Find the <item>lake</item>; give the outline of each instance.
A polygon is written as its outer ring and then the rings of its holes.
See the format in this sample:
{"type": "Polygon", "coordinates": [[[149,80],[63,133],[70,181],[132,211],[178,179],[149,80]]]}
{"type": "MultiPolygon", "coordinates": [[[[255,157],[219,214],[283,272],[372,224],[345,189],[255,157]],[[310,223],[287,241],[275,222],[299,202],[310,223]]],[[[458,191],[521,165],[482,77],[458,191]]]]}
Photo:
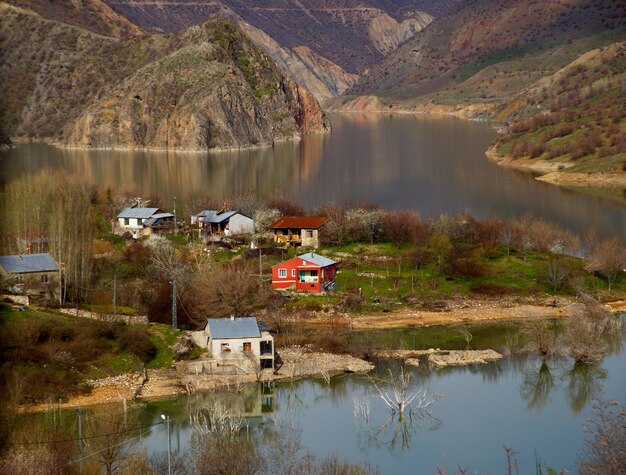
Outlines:
{"type": "Polygon", "coordinates": [[[41,145],[25,145],[0,153],[1,178],[6,181],[45,169],[64,170],[81,176],[94,183],[135,191],[142,194],[159,193],[167,204],[175,195],[184,210],[186,197],[196,193],[204,193],[223,199],[242,191],[251,191],[261,194],[279,192],[292,197],[309,209],[331,201],[346,204],[367,201],[392,209],[417,210],[425,219],[444,213],[469,212],[479,218],[494,216],[502,218],[518,217],[527,212],[581,234],[593,226],[601,236],[617,235],[626,237],[626,205],[619,201],[565,189],[534,180],[532,174],[497,166],[485,157],[485,151],[497,135],[488,124],[449,118],[400,115],[355,115],[332,115],[333,130],[330,134],[305,137],[302,141],[277,143],[272,147],[216,153],[184,153],[148,151],[70,150],[41,145]]]}
{"type": "MultiPolygon", "coordinates": [[[[131,411],[146,426],[155,425],[131,450],[138,451],[145,448],[150,455],[160,452],[167,448],[166,428],[160,422],[161,413],[171,416],[172,450],[183,452],[189,448],[190,440],[196,430],[190,416],[218,405],[229,407],[236,413],[244,414],[247,428],[243,434],[263,448],[275,433],[296,432],[303,446],[300,454],[311,453],[321,457],[335,455],[354,462],[368,461],[386,474],[434,474],[436,467],[470,466],[472,473],[499,475],[506,469],[504,446],[509,444],[517,453],[521,474],[535,474],[535,462],[537,455],[546,466],[575,473],[577,458],[587,436],[583,427],[589,417],[594,395],[602,394],[606,400],[626,401],[626,351],[623,344],[626,339],[626,327],[623,328],[621,344],[612,345],[610,354],[598,365],[576,366],[568,358],[554,358],[544,367],[536,357],[519,351],[520,343],[515,337],[519,329],[514,323],[472,325],[473,348],[493,347],[505,353],[504,360],[492,363],[434,370],[427,367],[411,368],[413,389],[427,389],[441,398],[431,406],[430,413],[403,418],[393,417],[378,396],[372,382],[365,375],[345,374],[334,376],[328,383],[322,379],[310,378],[293,382],[278,383],[274,386],[250,384],[211,394],[203,393],[141,403],[131,411]]],[[[442,333],[437,346],[455,348],[462,339],[460,335],[450,338],[450,328],[406,329],[402,334],[403,345],[421,347],[425,340],[437,339],[437,333],[442,333]]],[[[54,412],[42,415],[29,415],[29,425],[55,420],[64,413],[69,427],[76,427],[75,411],[65,411],[58,415],[54,412]]],[[[87,426],[90,417],[107,420],[112,417],[112,406],[84,409],[82,422],[87,426]]],[[[399,362],[381,361],[372,376],[384,376],[388,368],[397,368],[399,362]]],[[[381,339],[398,337],[397,330],[386,336],[382,330],[377,336],[381,339]]],[[[94,452],[90,446],[84,453],[94,452]]]]}

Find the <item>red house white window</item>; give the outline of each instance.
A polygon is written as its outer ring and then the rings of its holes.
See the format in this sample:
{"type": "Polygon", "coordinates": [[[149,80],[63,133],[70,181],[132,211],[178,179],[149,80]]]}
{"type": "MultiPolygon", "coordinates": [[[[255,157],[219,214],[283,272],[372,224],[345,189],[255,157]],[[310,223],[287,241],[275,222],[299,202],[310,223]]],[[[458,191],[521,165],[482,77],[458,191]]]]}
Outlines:
{"type": "Polygon", "coordinates": [[[297,270],[293,269],[291,271],[291,277],[294,278],[296,277],[296,271],[297,270]]]}
{"type": "Polygon", "coordinates": [[[286,278],[287,276],[287,270],[284,268],[282,268],[278,270],[278,274],[279,278],[286,278]]]}

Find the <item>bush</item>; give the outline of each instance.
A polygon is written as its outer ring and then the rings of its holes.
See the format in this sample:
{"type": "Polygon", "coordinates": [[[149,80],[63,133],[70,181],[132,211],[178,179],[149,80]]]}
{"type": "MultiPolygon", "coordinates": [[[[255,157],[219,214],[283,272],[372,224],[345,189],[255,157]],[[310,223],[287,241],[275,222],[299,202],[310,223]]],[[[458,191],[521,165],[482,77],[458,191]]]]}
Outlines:
{"type": "Polygon", "coordinates": [[[139,327],[128,327],[124,333],[119,338],[120,349],[131,352],[139,358],[142,362],[146,363],[154,358],[157,353],[157,348],[148,334],[147,330],[139,327]]]}

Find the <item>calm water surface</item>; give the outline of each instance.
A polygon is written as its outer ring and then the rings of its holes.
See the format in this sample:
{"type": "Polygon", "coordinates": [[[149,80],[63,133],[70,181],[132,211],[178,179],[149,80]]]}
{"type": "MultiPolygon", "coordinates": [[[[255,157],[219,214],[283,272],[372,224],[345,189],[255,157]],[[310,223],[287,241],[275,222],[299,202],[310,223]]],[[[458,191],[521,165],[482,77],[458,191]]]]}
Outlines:
{"type": "Polygon", "coordinates": [[[307,137],[300,142],[279,143],[272,148],[206,154],[165,152],[64,150],[42,145],[21,146],[0,155],[0,170],[5,181],[48,168],[65,170],[82,176],[95,183],[136,191],[145,194],[159,192],[167,203],[174,195],[184,205],[185,197],[195,193],[205,193],[221,199],[241,191],[254,191],[262,194],[277,191],[290,195],[309,209],[330,201],[349,204],[361,201],[373,202],[391,209],[413,209],[428,217],[449,213],[467,211],[480,218],[495,216],[503,218],[516,217],[528,212],[580,233],[593,226],[602,235],[626,235],[626,207],[624,203],[567,190],[536,181],[531,174],[499,167],[487,159],[483,153],[497,134],[489,125],[450,118],[393,116],[332,115],[333,130],[331,134],[307,137]]]}
{"type": "MultiPolygon", "coordinates": [[[[291,383],[281,383],[271,388],[251,384],[229,392],[194,395],[144,403],[140,407],[138,416],[145,425],[158,423],[163,412],[172,418],[172,448],[178,451],[186,451],[196,430],[189,417],[216,404],[228,405],[245,414],[249,428],[246,435],[263,448],[273,434],[282,434],[294,426],[299,432],[303,448],[300,454],[311,453],[322,457],[336,455],[351,461],[366,461],[378,466],[384,474],[431,474],[438,467],[470,466],[474,473],[499,475],[506,472],[503,445],[510,445],[517,451],[521,474],[534,474],[536,452],[544,464],[557,469],[565,468],[576,474],[576,461],[587,437],[583,427],[589,417],[593,396],[602,391],[605,399],[626,402],[626,352],[623,347],[626,331],[622,335],[622,344],[613,345],[611,352],[600,365],[575,367],[569,359],[552,360],[544,367],[536,357],[520,354],[509,355],[499,362],[431,371],[424,367],[411,369],[414,388],[426,388],[442,397],[433,406],[429,415],[403,419],[392,418],[368,378],[355,374],[334,376],[329,385],[319,379],[307,379],[291,383]]],[[[489,346],[501,349],[509,347],[515,332],[514,327],[506,323],[505,327],[485,325],[469,328],[477,336],[474,348],[489,346]]],[[[166,427],[158,425],[132,449],[155,454],[167,448],[166,427]]],[[[412,337],[419,347],[422,339],[432,337],[437,329],[428,329],[425,336],[416,329],[404,334],[404,344],[410,348],[412,337]]],[[[111,406],[84,411],[84,417],[111,418],[111,406]]],[[[374,374],[383,375],[388,367],[398,366],[398,362],[380,362],[374,374]]],[[[76,426],[75,413],[66,412],[69,426],[76,426]]],[[[441,347],[456,346],[449,336],[444,336],[441,347]]],[[[26,417],[43,421],[50,414],[26,417]]],[[[450,329],[438,329],[446,334],[450,329]]]]}

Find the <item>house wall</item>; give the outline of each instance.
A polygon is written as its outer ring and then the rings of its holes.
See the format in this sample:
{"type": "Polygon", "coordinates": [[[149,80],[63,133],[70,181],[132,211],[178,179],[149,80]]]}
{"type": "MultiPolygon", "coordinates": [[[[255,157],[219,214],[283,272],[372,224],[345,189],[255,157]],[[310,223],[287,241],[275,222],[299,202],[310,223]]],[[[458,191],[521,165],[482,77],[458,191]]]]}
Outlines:
{"type": "Polygon", "coordinates": [[[322,290],[322,285],[326,282],[332,280],[336,274],[336,264],[322,268],[315,265],[301,258],[296,257],[276,265],[272,267],[272,287],[278,289],[285,289],[294,286],[297,291],[303,291],[315,293],[320,293],[322,290]],[[299,270],[318,270],[318,282],[299,282],[299,270]],[[280,277],[280,269],[286,269],[286,277],[280,277]]]}
{"type": "Polygon", "coordinates": [[[319,231],[316,229],[302,229],[301,234],[302,246],[307,247],[315,247],[315,248],[319,247],[319,231]]]}
{"type": "Polygon", "coordinates": [[[251,343],[251,353],[255,356],[257,360],[260,359],[261,355],[260,345],[261,341],[272,341],[272,360],[274,353],[274,345],[273,338],[268,332],[262,332],[262,336],[259,338],[249,338],[209,339],[208,347],[213,357],[217,359],[234,358],[240,357],[245,358],[246,356],[243,350],[243,345],[246,341],[251,343]],[[222,352],[222,344],[228,344],[231,351],[226,353],[222,352]]]}
{"type": "Polygon", "coordinates": [[[59,271],[51,271],[47,272],[36,272],[16,274],[9,274],[8,277],[15,283],[11,286],[10,290],[17,294],[36,296],[46,299],[57,300],[60,298],[61,286],[61,277],[59,271]]]}
{"type": "Polygon", "coordinates": [[[225,235],[249,234],[253,233],[254,229],[254,224],[252,219],[240,214],[236,214],[231,217],[229,221],[225,235]]]}

